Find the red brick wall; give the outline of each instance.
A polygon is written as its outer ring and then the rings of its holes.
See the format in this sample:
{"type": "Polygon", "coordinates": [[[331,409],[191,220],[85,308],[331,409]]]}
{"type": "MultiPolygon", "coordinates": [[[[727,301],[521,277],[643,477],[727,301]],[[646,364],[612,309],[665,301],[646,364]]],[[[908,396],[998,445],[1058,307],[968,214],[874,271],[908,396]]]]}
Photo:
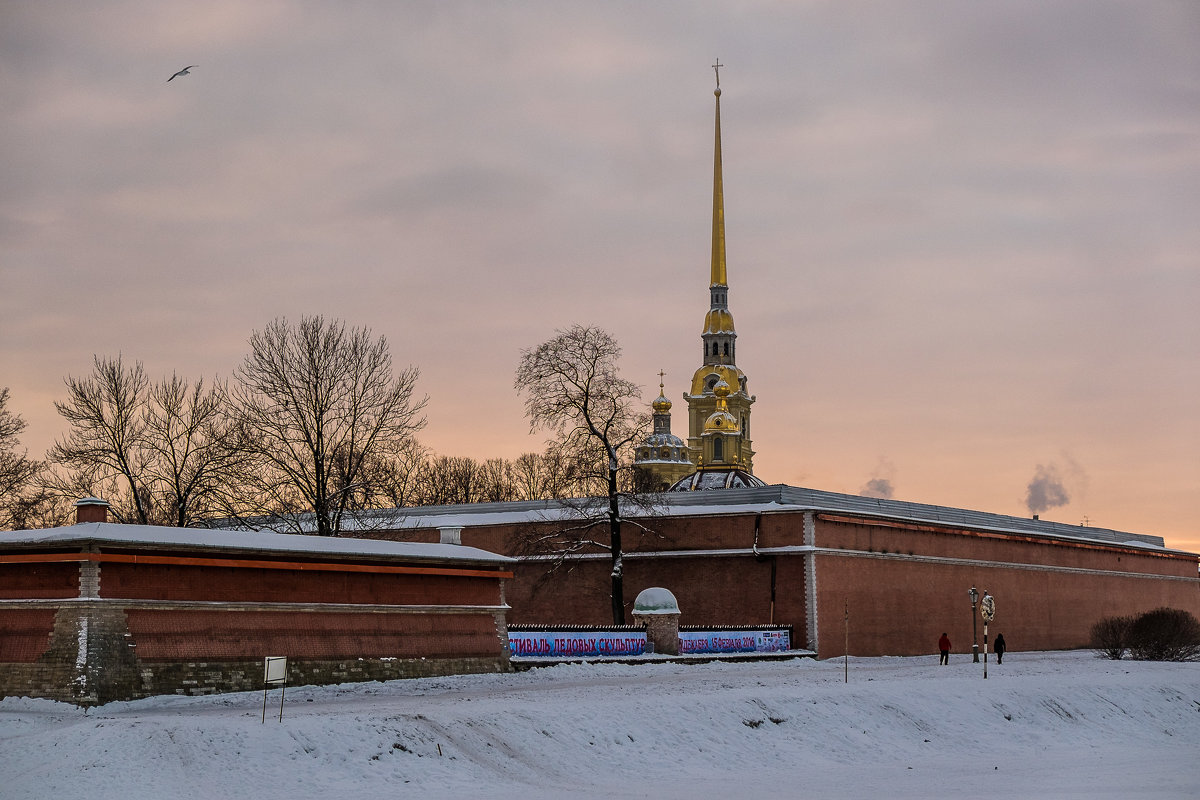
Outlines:
{"type": "Polygon", "coordinates": [[[831,521],[818,514],[816,544],[822,547],[967,559],[986,559],[998,561],[1191,577],[1197,577],[1196,559],[1174,556],[1165,553],[1091,543],[1057,540],[1049,541],[1011,535],[972,532],[948,528],[907,528],[864,522],[831,521]]]}
{"type": "MultiPolygon", "coordinates": [[[[842,653],[845,601],[850,601],[851,652],[860,655],[934,653],[941,632],[949,632],[957,652],[970,652],[972,620],[967,588],[991,589],[1000,608],[996,623],[1013,650],[1071,648],[1086,645],[1090,626],[1102,616],[1137,613],[1162,605],[1183,608],[1200,618],[1200,589],[1196,558],[1115,545],[1047,540],[1027,536],[817,515],[815,544],[822,548],[863,552],[863,557],[816,555],[820,650],[822,658],[842,653]],[[996,566],[955,561],[996,562],[996,566]],[[948,560],[922,562],[919,557],[948,560]]],[[[636,593],[648,586],[665,586],[677,595],[685,624],[759,624],[770,621],[770,566],[747,555],[716,555],[675,558],[638,558],[637,552],[688,550],[748,550],[754,545],[755,512],[736,515],[652,518],[640,520],[654,531],[646,534],[630,523],[623,526],[625,549],[625,605],[628,617],[636,593]]],[[[609,560],[584,561],[547,579],[540,562],[524,561],[507,587],[510,622],[610,624],[609,560]]],[[[802,645],[808,637],[804,555],[777,555],[775,622],[795,626],[795,641],[802,645]]],[[[804,545],[804,514],[796,510],[760,514],[758,544],[760,549],[804,545]]],[[[514,555],[517,526],[464,527],[462,543],[514,555]]]]}
{"type": "MultiPolygon", "coordinates": [[[[806,625],[803,559],[796,556],[779,557],[776,570],[776,601],[773,621],[771,611],[771,561],[758,561],[751,555],[721,558],[705,557],[639,558],[635,555],[625,557],[624,602],[627,622],[632,622],[632,603],[644,588],[661,585],[674,593],[681,609],[681,625],[793,624],[796,640],[803,646],[806,625]]],[[[510,623],[612,624],[610,563],[607,559],[576,563],[570,573],[546,577],[546,565],[528,561],[519,567],[505,594],[512,609],[507,616],[510,623]]]]}
{"type": "Polygon", "coordinates": [[[2,609],[0,613],[0,663],[29,663],[35,661],[45,653],[49,646],[56,613],[54,609],[2,609]]]}
{"type": "Polygon", "coordinates": [[[193,600],[218,600],[230,602],[330,602],[360,604],[416,605],[497,605],[500,601],[499,579],[492,577],[481,577],[312,571],[115,563],[101,564],[101,596],[128,599],[193,600]]]}
{"type": "MultiPolygon", "coordinates": [[[[1008,647],[1015,651],[1087,647],[1091,624],[1105,616],[1135,614],[1163,605],[1200,612],[1200,582],[1017,568],[923,562],[900,555],[861,557],[818,554],[817,563],[819,658],[831,657],[843,653],[843,607],[848,600],[850,608],[850,653],[861,656],[934,654],[940,633],[948,632],[956,653],[971,653],[973,616],[967,591],[971,586],[992,592],[998,609],[989,638],[1003,631],[1008,647]]],[[[983,622],[978,618],[978,642],[983,647],[983,622]]]]}
{"type": "Polygon", "coordinates": [[[274,612],[126,609],[126,616],[139,661],[230,661],[280,655],[298,659],[392,658],[420,657],[439,658],[496,655],[500,649],[494,616],[490,613],[468,614],[300,613],[274,612]]]}
{"type": "Polygon", "coordinates": [[[9,562],[0,564],[0,599],[40,599],[78,597],[80,591],[78,562],[38,563],[9,562]]]}

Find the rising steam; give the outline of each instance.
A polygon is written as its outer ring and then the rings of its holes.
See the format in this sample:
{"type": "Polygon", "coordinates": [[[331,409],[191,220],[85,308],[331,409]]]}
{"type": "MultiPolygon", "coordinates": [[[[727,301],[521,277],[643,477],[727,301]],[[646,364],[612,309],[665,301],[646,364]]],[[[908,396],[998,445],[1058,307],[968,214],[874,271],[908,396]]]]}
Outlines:
{"type": "Polygon", "coordinates": [[[895,466],[887,458],[881,458],[871,478],[859,491],[859,496],[882,499],[892,499],[894,495],[894,486],[892,481],[895,471],[895,466]]]}
{"type": "Polygon", "coordinates": [[[1050,509],[1065,505],[1070,502],[1070,497],[1062,481],[1057,467],[1053,464],[1047,465],[1039,464],[1036,468],[1035,475],[1027,486],[1026,505],[1031,514],[1038,514],[1050,509]]]}
{"type": "Polygon", "coordinates": [[[894,488],[890,480],[885,478],[872,478],[859,491],[860,496],[883,499],[892,499],[894,492],[894,488]]]}

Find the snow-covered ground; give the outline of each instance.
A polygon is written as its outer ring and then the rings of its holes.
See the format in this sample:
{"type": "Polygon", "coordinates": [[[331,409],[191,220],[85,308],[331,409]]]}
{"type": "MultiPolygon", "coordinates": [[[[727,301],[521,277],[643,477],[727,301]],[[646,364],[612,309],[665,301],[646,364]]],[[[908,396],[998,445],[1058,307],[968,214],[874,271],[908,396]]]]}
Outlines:
{"type": "Polygon", "coordinates": [[[560,797],[651,798],[881,797],[1114,798],[1200,798],[1200,665],[1101,661],[1088,652],[1017,653],[989,667],[989,679],[962,654],[947,668],[930,657],[850,659],[847,685],[841,660],[695,664],[567,665],[518,673],[290,689],[280,724],[278,690],[272,691],[264,725],[261,692],[199,698],[163,697],[84,710],[48,701],[9,698],[0,703],[0,796],[7,800],[44,799],[236,798],[469,797],[505,800],[560,797]]]}

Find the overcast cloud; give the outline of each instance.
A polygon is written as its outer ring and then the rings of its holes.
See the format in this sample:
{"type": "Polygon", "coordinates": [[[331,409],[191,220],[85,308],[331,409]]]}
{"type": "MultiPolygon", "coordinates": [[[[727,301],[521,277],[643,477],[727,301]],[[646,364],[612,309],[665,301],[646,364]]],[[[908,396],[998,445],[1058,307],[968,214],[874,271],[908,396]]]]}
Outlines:
{"type": "Polygon", "coordinates": [[[84,4],[11,0],[0,6],[0,382],[30,426],[23,442],[38,454],[65,429],[52,411],[65,375],[87,373],[94,353],[143,360],[150,375],[227,376],[243,355],[247,337],[276,316],[324,313],[387,335],[398,364],[419,364],[431,400],[425,442],[444,454],[512,457],[535,448],[511,384],[519,352],[574,322],[606,326],[624,345],[624,372],[654,395],[660,367],[676,405],[700,359],[699,333],[707,306],[714,58],[726,65],[721,74],[730,300],[754,405],[755,471],[767,481],[855,493],[886,459],[896,498],[1022,515],[1034,469],[1067,453],[1088,475],[1087,489],[1044,517],[1167,536],[1168,545],[1200,550],[1200,422],[1200,263],[1200,6],[1192,2],[1061,0],[992,3],[186,2],[84,4]]]}

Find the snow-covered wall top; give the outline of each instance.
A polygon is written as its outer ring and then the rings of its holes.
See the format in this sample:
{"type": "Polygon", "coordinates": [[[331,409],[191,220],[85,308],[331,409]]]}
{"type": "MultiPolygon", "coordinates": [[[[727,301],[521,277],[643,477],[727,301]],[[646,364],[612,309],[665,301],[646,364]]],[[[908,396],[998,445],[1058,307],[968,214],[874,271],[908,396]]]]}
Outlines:
{"type": "MultiPolygon", "coordinates": [[[[670,493],[654,496],[657,502],[653,514],[664,516],[684,516],[807,511],[864,515],[908,522],[952,525],[971,529],[1010,533],[1022,533],[1163,549],[1166,542],[1162,537],[949,507],[843,494],[783,485],[761,487],[670,493]]],[[[419,529],[529,523],[578,518],[577,501],[530,501],[402,508],[386,510],[375,516],[357,521],[363,529],[419,529]]],[[[642,509],[630,505],[621,512],[630,517],[646,515],[642,509]]]]}
{"type": "Polygon", "coordinates": [[[50,545],[58,546],[94,543],[101,546],[126,546],[250,552],[279,554],[294,553],[308,556],[401,558],[414,560],[470,562],[498,565],[513,563],[514,559],[477,548],[449,544],[419,543],[214,529],[176,528],[109,523],[83,523],[65,527],[0,533],[0,547],[50,545]]]}

